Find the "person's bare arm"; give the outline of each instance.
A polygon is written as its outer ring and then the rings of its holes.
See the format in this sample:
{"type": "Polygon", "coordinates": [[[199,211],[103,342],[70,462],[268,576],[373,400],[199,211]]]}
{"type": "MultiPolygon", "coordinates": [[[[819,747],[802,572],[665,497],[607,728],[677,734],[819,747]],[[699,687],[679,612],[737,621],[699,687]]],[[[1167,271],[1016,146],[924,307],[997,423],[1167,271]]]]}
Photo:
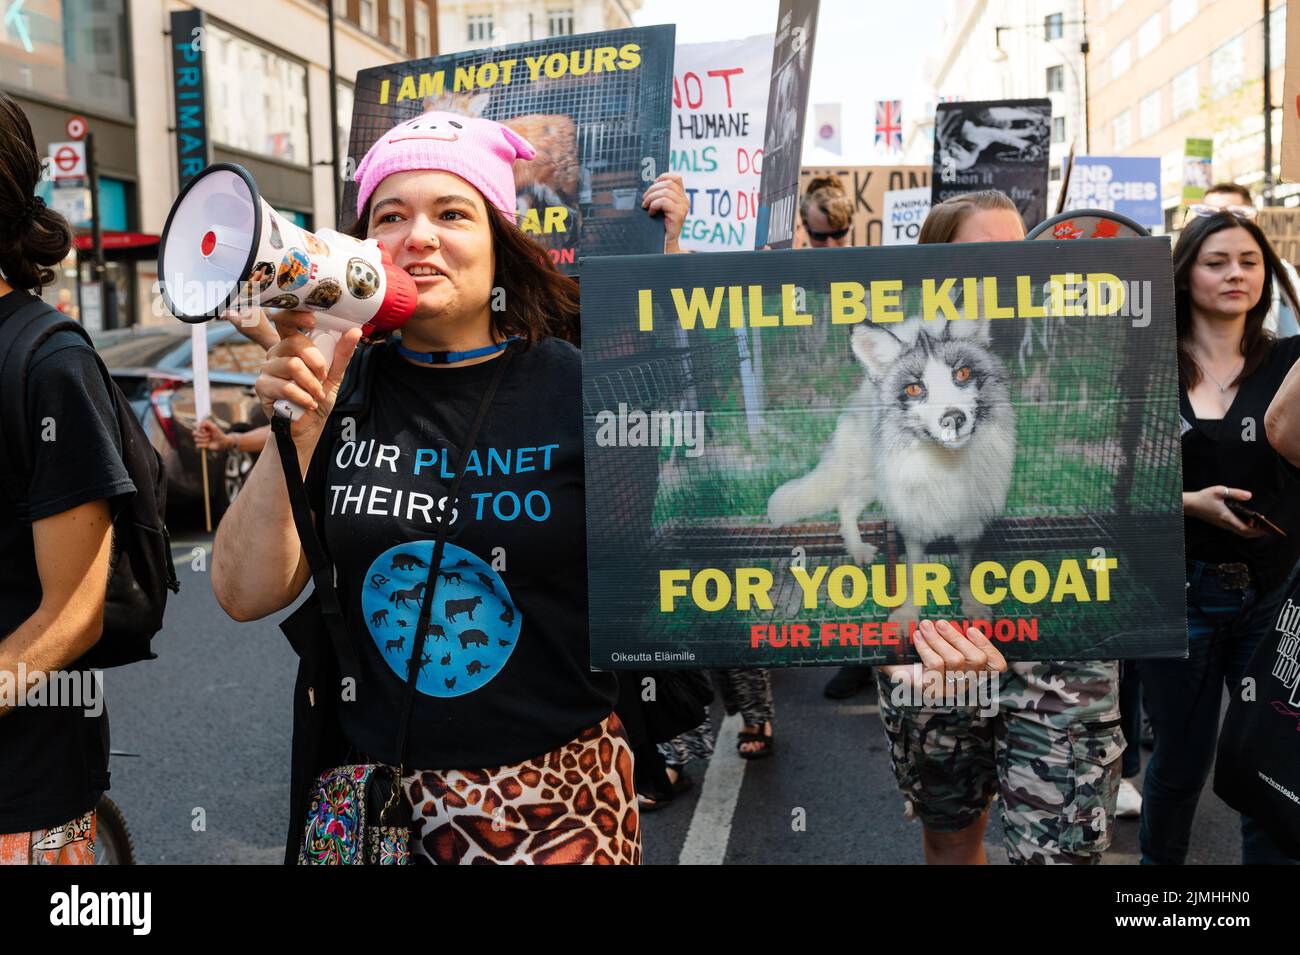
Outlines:
{"type": "Polygon", "coordinates": [[[1265,428],[1268,441],[1276,450],[1294,466],[1300,467],[1300,360],[1292,366],[1265,414],[1265,428]]]}
{"type": "MultiPolygon", "coordinates": [[[[283,609],[299,596],[311,573],[295,529],[277,443],[270,439],[239,495],[219,525],[213,547],[212,586],[219,605],[236,621],[252,621],[283,609]]],[[[322,354],[306,336],[297,334],[293,326],[311,328],[313,321],[308,313],[287,313],[276,322],[286,337],[272,350],[255,387],[269,418],[275,401],[285,398],[309,409],[292,427],[298,460],[291,463],[305,473],[360,335],[359,329],[348,332],[336,347],[333,365],[327,368],[322,354]]]]}
{"type": "MultiPolygon", "coordinates": [[[[23,664],[29,679],[45,680],[47,674],[63,669],[88,651],[101,637],[111,549],[112,529],[108,502],[103,499],[86,503],[33,523],[34,552],[43,597],[36,611],[0,642],[0,672],[11,674],[16,687],[18,664],[23,664]]],[[[0,703],[0,718],[8,714],[11,708],[0,703]]]]}

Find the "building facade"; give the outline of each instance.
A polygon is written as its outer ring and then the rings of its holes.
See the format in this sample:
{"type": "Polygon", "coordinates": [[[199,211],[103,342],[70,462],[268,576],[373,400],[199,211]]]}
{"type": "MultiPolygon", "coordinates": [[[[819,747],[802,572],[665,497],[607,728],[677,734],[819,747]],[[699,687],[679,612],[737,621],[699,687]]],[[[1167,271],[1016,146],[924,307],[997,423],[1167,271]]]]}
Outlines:
{"type": "MultiPolygon", "coordinates": [[[[67,122],[83,116],[92,135],[100,179],[98,192],[108,281],[103,289],[89,280],[89,221],[77,221],[77,248],[46,295],[94,329],[174,321],[156,305],[157,240],[179,187],[177,111],[173,93],[173,67],[181,60],[199,67],[205,92],[199,112],[186,112],[184,136],[193,135],[192,123],[204,132],[203,162],[236,161],[250,170],[268,202],[308,228],[333,224],[336,215],[332,138],[337,138],[344,156],[351,113],[353,80],[360,69],[434,53],[437,48],[437,12],[433,0],[335,0],[337,111],[331,114],[328,19],[324,0],[263,0],[255,6],[233,0],[29,0],[20,7],[11,3],[0,27],[0,88],[17,100],[31,120],[39,151],[68,139],[67,122]],[[171,36],[172,12],[202,11],[202,26],[190,36],[171,36]]],[[[47,180],[40,190],[50,200],[53,187],[47,180]]]]}
{"type": "MultiPolygon", "coordinates": [[[[1236,0],[1087,0],[1096,66],[1092,73],[1092,116],[1095,153],[1161,157],[1162,181],[1161,191],[1167,229],[1177,227],[1184,172],[1184,149],[1187,138],[1213,139],[1213,179],[1238,181],[1259,197],[1264,191],[1264,108],[1263,89],[1265,38],[1263,4],[1236,0]]],[[[1269,50],[1272,103],[1282,104],[1286,3],[1272,2],[1269,14],[1269,50]]],[[[1282,115],[1277,107],[1270,111],[1275,182],[1280,154],[1282,115]]],[[[1300,203],[1300,189],[1287,183],[1273,189],[1273,199],[1291,204],[1300,203]]]]}
{"type": "Polygon", "coordinates": [[[929,163],[932,157],[934,110],[938,102],[956,99],[968,101],[1048,97],[1052,103],[1049,209],[1055,201],[1062,170],[1072,144],[1077,154],[1088,151],[1089,139],[1085,125],[1087,68],[1081,48],[1084,36],[1084,0],[950,0],[937,32],[936,52],[924,71],[930,79],[932,95],[908,130],[905,152],[908,162],[929,163]]]}
{"type": "Polygon", "coordinates": [[[590,33],[633,26],[632,15],[641,5],[641,0],[487,0],[483,3],[472,0],[443,0],[438,6],[441,54],[544,38],[550,36],[590,33]]]}

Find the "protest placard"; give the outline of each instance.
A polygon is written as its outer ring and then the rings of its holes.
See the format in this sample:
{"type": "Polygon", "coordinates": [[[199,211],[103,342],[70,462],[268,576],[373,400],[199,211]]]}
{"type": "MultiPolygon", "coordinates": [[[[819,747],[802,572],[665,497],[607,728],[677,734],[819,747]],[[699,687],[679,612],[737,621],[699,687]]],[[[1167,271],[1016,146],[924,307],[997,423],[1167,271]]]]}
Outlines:
{"type": "Polygon", "coordinates": [[[917,243],[921,226],[929,212],[931,194],[928,186],[911,189],[888,191],[884,194],[882,224],[882,245],[911,245],[917,243]]]}
{"type": "Polygon", "coordinates": [[[831,175],[838,178],[854,205],[854,210],[849,244],[858,246],[883,244],[883,228],[884,197],[886,192],[923,187],[928,189],[930,184],[930,170],[928,166],[912,165],[895,166],[803,167],[800,176],[799,196],[806,193],[810,180],[831,175]]]}
{"type": "Polygon", "coordinates": [[[982,627],[1010,660],[1179,657],[1186,647],[1182,553],[1183,515],[1174,310],[1167,237],[1046,242],[585,259],[581,275],[591,663],[597,667],[746,667],[913,661],[908,635],[922,616],[982,627]]]}
{"type": "Polygon", "coordinates": [[[933,205],[960,194],[989,189],[1001,190],[1015,202],[1028,229],[1046,218],[1051,109],[1050,99],[1015,100],[941,103],[936,107],[933,166],[931,184],[933,205]]]}
{"type": "MultiPolygon", "coordinates": [[[[658,174],[668,171],[674,26],[653,26],[547,39],[427,58],[362,70],[357,75],[348,159],[352,171],[374,142],[391,128],[433,109],[502,121],[528,140],[538,153],[533,161],[516,161],[515,174],[520,229],[544,246],[557,266],[574,275],[579,255],[661,251],[664,225],[641,209],[642,194],[658,174]]],[[[339,229],[347,229],[355,219],[356,183],[349,178],[339,216],[339,229]]]]}
{"type": "Polygon", "coordinates": [[[1077,156],[1073,161],[1065,209],[1096,209],[1116,212],[1143,226],[1156,226],[1163,223],[1163,213],[1160,200],[1160,157],[1125,157],[1077,156]]]}
{"type": "Polygon", "coordinates": [[[681,174],[691,207],[681,235],[681,248],[696,252],[752,249],[762,166],[764,131],[773,42],[771,33],[738,40],[677,46],[674,68],[671,169],[681,174]]]}
{"type": "Polygon", "coordinates": [[[755,248],[789,248],[793,243],[795,218],[799,195],[799,180],[804,128],[810,84],[819,0],[781,0],[773,50],[765,129],[755,248]]]}
{"type": "Polygon", "coordinates": [[[1185,142],[1184,155],[1182,198],[1184,202],[1196,202],[1204,198],[1205,192],[1213,183],[1212,173],[1213,139],[1187,138],[1185,142]]]}
{"type": "Polygon", "coordinates": [[[1286,50],[1283,87],[1283,125],[1281,151],[1281,179],[1290,182],[1300,181],[1300,16],[1287,18],[1285,44],[1286,50]]]}
{"type": "Polygon", "coordinates": [[[1300,207],[1265,207],[1257,212],[1256,223],[1268,238],[1279,256],[1283,259],[1293,264],[1300,262],[1300,207]]]}

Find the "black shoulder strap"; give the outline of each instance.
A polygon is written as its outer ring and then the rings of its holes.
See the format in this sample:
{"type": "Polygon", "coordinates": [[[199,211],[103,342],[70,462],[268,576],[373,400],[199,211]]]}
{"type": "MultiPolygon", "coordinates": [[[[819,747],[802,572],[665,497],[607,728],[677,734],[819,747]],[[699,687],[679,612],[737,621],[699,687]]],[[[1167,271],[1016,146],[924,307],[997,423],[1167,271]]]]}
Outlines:
{"type": "Polygon", "coordinates": [[[0,485],[19,511],[25,510],[27,488],[32,467],[28,431],[26,394],[30,362],[37,349],[52,335],[61,330],[74,330],[90,344],[90,336],[80,324],[66,317],[38,298],[32,298],[0,324],[0,452],[0,485]]]}
{"type": "MultiPolygon", "coordinates": [[[[358,686],[360,672],[355,650],[347,635],[344,618],[333,579],[334,569],[326,554],[312,522],[310,508],[298,460],[297,450],[290,432],[291,423],[290,418],[277,414],[272,416],[271,425],[285,479],[295,527],[309,564],[324,620],[339,663],[342,676],[353,681],[354,686],[358,686]]],[[[320,440],[327,440],[328,436],[323,434],[320,440]]]]}

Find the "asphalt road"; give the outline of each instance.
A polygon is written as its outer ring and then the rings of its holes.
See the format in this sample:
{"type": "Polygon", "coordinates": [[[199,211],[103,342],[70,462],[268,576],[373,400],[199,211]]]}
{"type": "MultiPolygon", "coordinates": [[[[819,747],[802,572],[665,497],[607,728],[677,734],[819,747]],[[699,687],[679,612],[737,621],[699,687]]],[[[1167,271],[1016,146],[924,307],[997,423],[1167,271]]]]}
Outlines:
{"type": "MultiPolygon", "coordinates": [[[[174,552],[182,588],[169,602],[165,628],[155,639],[158,660],[106,672],[105,682],[114,748],[140,755],[112,759],[112,795],[127,817],[141,863],[271,864],[280,862],[287,824],[290,706],[296,659],[276,625],[289,611],[259,623],[237,624],[219,610],[206,572],[210,545],[201,530],[177,530],[174,552]]],[[[725,722],[716,707],[714,717],[722,728],[718,754],[708,767],[695,762],[688,769],[696,786],[659,812],[643,816],[643,852],[647,864],[711,864],[918,863],[922,861],[919,824],[905,817],[894,783],[873,692],[838,704],[821,697],[828,670],[776,670],[776,750],[771,759],[745,763],[734,754],[735,717],[725,722]]],[[[1206,787],[1196,819],[1190,863],[1236,864],[1240,858],[1238,818],[1206,787]]],[[[1106,863],[1137,862],[1137,822],[1120,820],[1106,863]]],[[[987,835],[989,861],[1006,862],[995,811],[987,835]]]]}

